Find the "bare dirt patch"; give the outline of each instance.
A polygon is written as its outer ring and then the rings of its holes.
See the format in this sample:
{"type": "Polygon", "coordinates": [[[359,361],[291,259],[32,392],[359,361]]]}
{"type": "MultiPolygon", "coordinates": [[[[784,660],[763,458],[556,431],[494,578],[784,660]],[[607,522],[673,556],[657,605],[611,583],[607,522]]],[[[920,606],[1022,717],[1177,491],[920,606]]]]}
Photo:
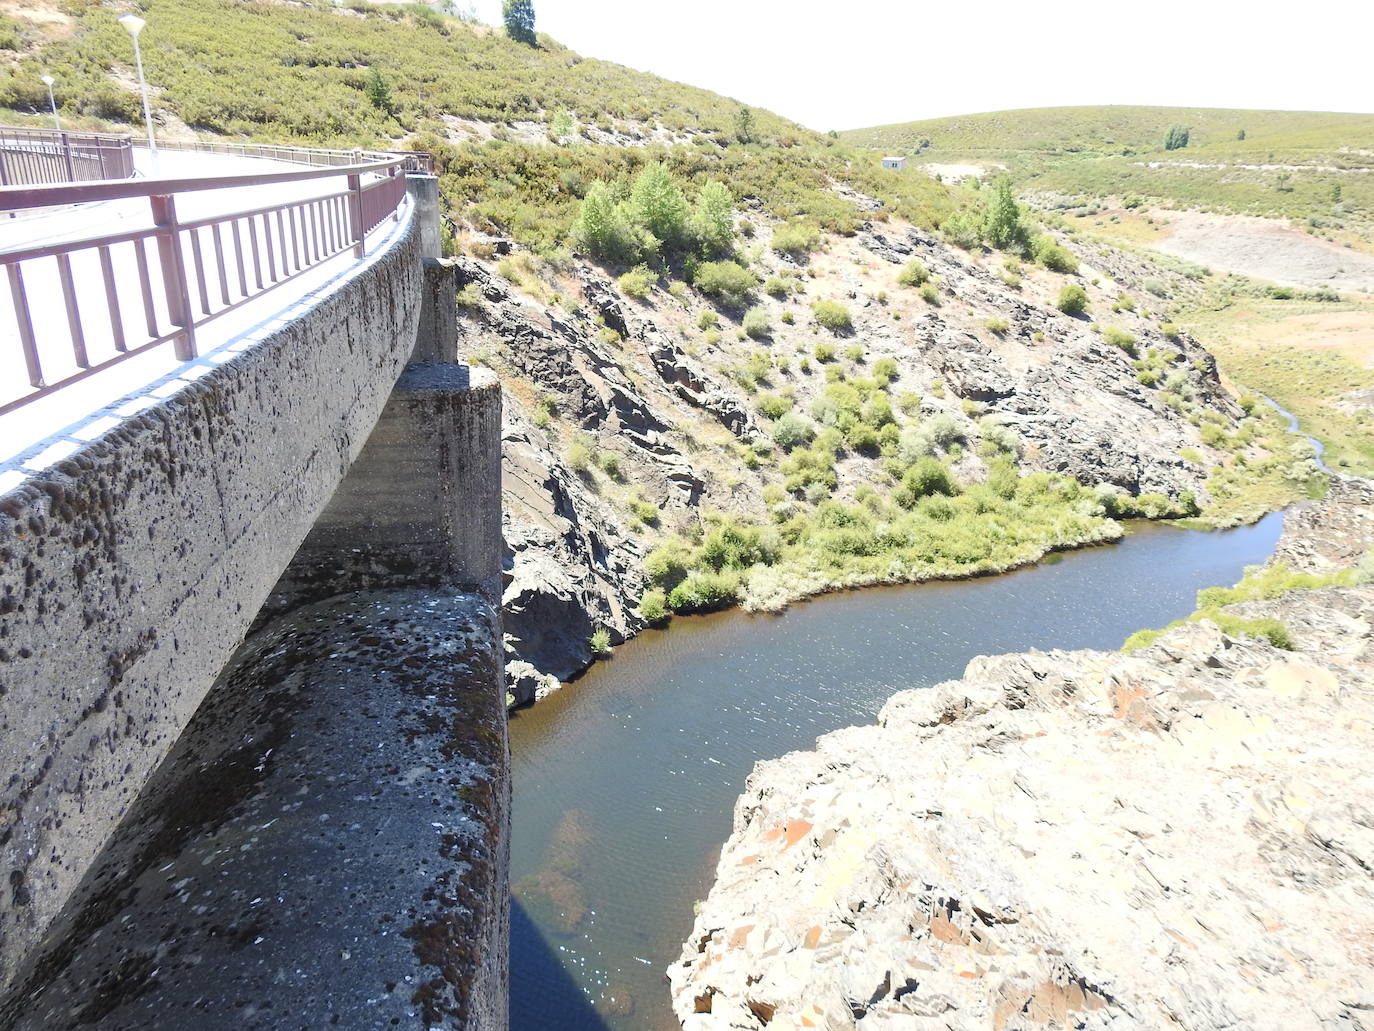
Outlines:
{"type": "Polygon", "coordinates": [[[1374,293],[1374,257],[1307,235],[1281,222],[1260,218],[1182,211],[1169,213],[1168,232],[1150,245],[1160,251],[1222,271],[1233,272],[1286,285],[1309,287],[1328,286],[1339,291],[1374,293]]]}
{"type": "Polygon", "coordinates": [[[1294,315],[1265,324],[1257,324],[1248,328],[1249,342],[1257,346],[1275,345],[1312,350],[1337,350],[1366,368],[1374,368],[1374,311],[1361,310],[1294,315]]]}

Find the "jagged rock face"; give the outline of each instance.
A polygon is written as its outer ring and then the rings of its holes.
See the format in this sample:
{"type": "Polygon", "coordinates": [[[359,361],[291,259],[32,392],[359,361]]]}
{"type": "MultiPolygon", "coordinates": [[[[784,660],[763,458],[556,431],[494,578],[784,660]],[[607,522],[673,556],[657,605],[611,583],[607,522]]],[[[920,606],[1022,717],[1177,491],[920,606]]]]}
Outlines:
{"type": "MultiPolygon", "coordinates": [[[[777,281],[748,301],[766,311],[771,329],[751,339],[740,324],[743,308],[723,310],[679,283],[632,300],[605,272],[585,264],[545,271],[541,284],[523,292],[480,260],[458,258],[458,281],[468,287],[460,324],[462,353],[494,364],[505,385],[507,604],[511,657],[564,680],[591,661],[587,637],[603,625],[616,644],[644,626],[635,610],[646,584],[640,572],[644,555],[674,531],[692,535],[710,511],[757,523],[770,520],[764,489],[781,487],[783,451],[770,437],[775,425],[759,412],[762,393],[777,394],[807,419],[834,373],[866,378],[880,359],[897,370],[887,392],[904,425],[935,414],[958,422],[968,444],[955,469],[962,480],[976,483],[987,471],[978,446],[985,416],[1018,436],[1025,469],[1067,473],[1086,485],[1111,484],[1133,494],[1193,495],[1203,502],[1207,462],[1185,461],[1180,452],[1205,452],[1198,427],[1138,380],[1131,356],[1052,306],[1060,281],[1044,271],[1028,271],[1020,289],[993,272],[1003,256],[969,255],[916,228],[872,221],[851,238],[832,238],[823,252],[799,258],[764,250],[755,270],[777,281]],[[935,305],[897,282],[898,267],[918,259],[942,285],[935,305]],[[819,299],[843,300],[853,327],[833,335],[813,320],[810,306],[819,299]],[[573,470],[564,461],[576,442],[615,457],[619,471],[573,470]],[[650,505],[660,516],[645,521],[637,513],[650,505]]],[[[1166,340],[1157,322],[1134,310],[1103,318],[1165,356],[1174,388],[1228,421],[1242,414],[1222,388],[1211,355],[1185,336],[1166,340]]],[[[840,456],[837,498],[853,502],[862,487],[890,494],[894,484],[880,461],[846,452],[840,456]]],[[[1112,306],[1119,284],[1090,285],[1095,305],[1112,306]]]]}
{"type": "MultiPolygon", "coordinates": [[[[676,1011],[686,1028],[969,1029],[1002,1028],[1370,1029],[1374,1013],[1374,586],[1296,591],[1239,609],[1286,620],[1299,651],[1225,637],[1211,622],[1188,623],[1136,653],[1052,652],[975,659],[962,680],[893,696],[874,725],[821,737],[817,749],[758,764],[736,809],[735,827],[680,961],[669,970],[676,1011]]],[[[1344,550],[1362,552],[1374,542],[1368,494],[1363,505],[1338,502],[1301,508],[1280,552],[1313,557],[1299,569],[1320,569],[1332,551],[1319,540],[1299,547],[1310,525],[1364,529],[1344,550]]]]}

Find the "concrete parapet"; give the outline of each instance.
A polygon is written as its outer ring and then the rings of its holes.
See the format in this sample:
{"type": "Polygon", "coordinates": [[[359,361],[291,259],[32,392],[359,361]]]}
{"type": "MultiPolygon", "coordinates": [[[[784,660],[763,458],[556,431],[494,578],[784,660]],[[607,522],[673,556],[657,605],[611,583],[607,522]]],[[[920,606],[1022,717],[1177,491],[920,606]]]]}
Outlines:
{"type": "Polygon", "coordinates": [[[422,174],[408,174],[407,179],[407,191],[414,203],[419,227],[422,257],[436,259],[442,257],[442,247],[439,217],[439,187],[437,176],[422,174]]]}
{"type": "MultiPolygon", "coordinates": [[[[189,387],[121,425],[0,499],[0,752],[7,778],[0,790],[0,889],[0,989],[37,945],[158,763],[167,755],[368,437],[413,349],[421,295],[420,239],[413,219],[403,237],[299,317],[209,372],[189,387]]],[[[469,418],[457,405],[450,418],[469,418]]]]}
{"type": "Polygon", "coordinates": [[[294,1031],[298,1028],[506,1031],[509,778],[499,617],[491,601],[479,595],[403,590],[344,596],[296,610],[244,643],[85,881],[82,905],[64,919],[63,945],[29,970],[19,1004],[0,1014],[0,1025],[19,1031],[100,1028],[122,1031],[294,1031]]]}

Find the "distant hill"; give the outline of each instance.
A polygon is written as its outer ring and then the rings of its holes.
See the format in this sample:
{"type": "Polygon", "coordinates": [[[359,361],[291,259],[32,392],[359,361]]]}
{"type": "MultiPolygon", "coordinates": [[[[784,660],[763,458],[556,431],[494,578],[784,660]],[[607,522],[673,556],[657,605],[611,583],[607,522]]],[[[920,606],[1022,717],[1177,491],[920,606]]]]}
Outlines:
{"type": "MultiPolygon", "coordinates": [[[[289,4],[267,0],[146,0],[141,9],[149,25],[142,36],[144,64],[169,133],[182,121],[189,130],[294,142],[372,144],[427,131],[446,136],[463,120],[498,123],[567,121],[592,133],[729,134],[740,103],[714,93],[576,54],[543,35],[536,49],[510,41],[501,30],[440,13],[424,4],[370,4],[364,1],[293,0],[289,4]],[[375,71],[391,95],[391,113],[372,104],[366,91],[375,71]]],[[[64,118],[80,123],[140,121],[130,38],[116,20],[119,10],[91,0],[35,0],[0,8],[0,114],[47,118],[48,98],[39,76],[52,73],[64,118]]],[[[765,110],[753,112],[759,134],[787,140],[817,140],[816,134],[765,110]]]]}
{"type": "Polygon", "coordinates": [[[1088,106],[1040,108],[980,113],[851,130],[840,135],[850,145],[908,153],[927,141],[925,149],[934,154],[1008,156],[1023,152],[1043,155],[1144,153],[1163,150],[1165,135],[1171,126],[1182,125],[1191,129],[1190,150],[1201,148],[1237,154],[1264,155],[1273,150],[1292,156],[1302,153],[1332,153],[1344,147],[1374,147],[1374,114],[1133,106],[1088,106]],[[1245,140],[1236,139],[1244,130],[1245,140]]]}

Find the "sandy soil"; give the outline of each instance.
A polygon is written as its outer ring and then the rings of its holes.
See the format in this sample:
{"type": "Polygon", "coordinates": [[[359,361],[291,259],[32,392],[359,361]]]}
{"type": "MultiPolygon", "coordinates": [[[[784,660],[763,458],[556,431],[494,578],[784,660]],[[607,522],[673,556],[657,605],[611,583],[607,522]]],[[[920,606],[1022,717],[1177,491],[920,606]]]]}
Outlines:
{"type": "Polygon", "coordinates": [[[953,164],[930,163],[919,166],[931,176],[939,175],[944,182],[951,183],[957,183],[968,177],[983,178],[988,170],[982,166],[967,164],[953,164]]]}
{"type": "Polygon", "coordinates": [[[1281,222],[1260,218],[1181,211],[1169,213],[1168,232],[1151,245],[1160,251],[1222,271],[1234,272],[1281,284],[1305,287],[1329,286],[1339,291],[1374,293],[1374,256],[1309,236],[1281,222]]]}

